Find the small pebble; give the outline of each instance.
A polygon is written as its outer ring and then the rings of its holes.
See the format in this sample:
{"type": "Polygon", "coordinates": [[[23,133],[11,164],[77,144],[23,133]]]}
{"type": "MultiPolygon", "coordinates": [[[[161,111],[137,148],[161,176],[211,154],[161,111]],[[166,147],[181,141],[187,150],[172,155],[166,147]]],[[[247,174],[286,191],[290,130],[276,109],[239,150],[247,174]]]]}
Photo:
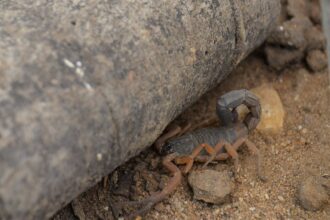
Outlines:
{"type": "Polygon", "coordinates": [[[101,161],[103,156],[101,155],[103,154],[99,153],[96,155],[98,161],[101,161]]]}
{"type": "Polygon", "coordinates": [[[84,72],[81,68],[77,68],[76,70],[76,74],[80,77],[83,77],[84,76],[84,72]]]}
{"type": "Polygon", "coordinates": [[[327,67],[327,57],[325,53],[319,50],[313,50],[308,52],[306,59],[308,66],[315,72],[321,71],[327,67]]]}
{"type": "Polygon", "coordinates": [[[160,161],[159,157],[158,157],[151,159],[150,166],[151,169],[156,169],[158,166],[160,161]]]}
{"type": "Polygon", "coordinates": [[[326,40],[324,35],[322,31],[318,28],[314,26],[306,32],[305,36],[307,40],[308,43],[307,48],[308,51],[313,50],[317,50],[315,49],[322,50],[325,48],[326,44],[326,40]]]}
{"type": "Polygon", "coordinates": [[[273,145],[271,145],[271,151],[274,155],[275,153],[275,146],[273,145]]]}
{"type": "Polygon", "coordinates": [[[220,209],[215,209],[213,213],[216,215],[218,215],[220,213],[220,209]]]}
{"type": "Polygon", "coordinates": [[[254,207],[250,207],[249,210],[251,211],[255,211],[257,209],[254,207]]]}
{"type": "Polygon", "coordinates": [[[268,201],[269,200],[269,196],[266,192],[265,197],[268,201]]]}
{"type": "Polygon", "coordinates": [[[159,212],[163,211],[164,209],[165,211],[165,207],[163,203],[161,202],[157,204],[156,204],[154,208],[156,210],[159,212]]]}
{"type": "Polygon", "coordinates": [[[305,143],[306,141],[307,140],[303,137],[301,137],[300,140],[301,143],[305,143]]]}
{"type": "Polygon", "coordinates": [[[63,59],[63,61],[67,67],[68,66],[70,68],[74,68],[75,67],[73,63],[67,59],[63,59]]]}
{"type": "Polygon", "coordinates": [[[328,195],[326,190],[322,184],[325,181],[321,179],[323,178],[311,176],[301,182],[298,188],[298,192],[297,196],[300,204],[304,209],[311,211],[316,211],[322,208],[327,201],[329,196],[328,195]]]}
{"type": "Polygon", "coordinates": [[[281,196],[278,196],[278,199],[283,202],[284,200],[285,199],[281,196]]]}

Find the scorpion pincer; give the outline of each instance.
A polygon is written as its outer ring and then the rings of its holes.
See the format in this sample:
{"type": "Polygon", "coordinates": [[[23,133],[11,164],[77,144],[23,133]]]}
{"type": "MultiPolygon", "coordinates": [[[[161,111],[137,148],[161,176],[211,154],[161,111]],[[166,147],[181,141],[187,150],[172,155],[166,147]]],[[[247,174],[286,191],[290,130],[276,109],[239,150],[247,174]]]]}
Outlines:
{"type": "Polygon", "coordinates": [[[235,171],[238,171],[238,157],[237,149],[245,143],[251,153],[257,156],[257,172],[260,179],[266,180],[261,174],[260,165],[260,154],[255,144],[248,140],[249,133],[256,128],[260,120],[261,112],[260,102],[256,96],[248,90],[243,89],[229,92],[220,97],[217,101],[216,108],[216,112],[221,122],[222,127],[214,127],[202,128],[178,137],[178,134],[183,133],[185,129],[179,127],[161,136],[155,143],[155,147],[161,154],[165,155],[163,161],[163,166],[174,175],[162,190],[147,198],[141,201],[130,202],[129,204],[142,206],[144,207],[129,216],[129,218],[142,214],[151,208],[155,204],[161,201],[174,191],[180,183],[182,178],[182,173],[187,174],[191,169],[194,161],[204,163],[203,168],[212,161],[219,161],[231,158],[234,160],[235,171]],[[238,121],[238,114],[236,108],[242,104],[248,108],[249,112],[242,121],[238,121]],[[183,172],[176,165],[185,165],[183,172]]]}

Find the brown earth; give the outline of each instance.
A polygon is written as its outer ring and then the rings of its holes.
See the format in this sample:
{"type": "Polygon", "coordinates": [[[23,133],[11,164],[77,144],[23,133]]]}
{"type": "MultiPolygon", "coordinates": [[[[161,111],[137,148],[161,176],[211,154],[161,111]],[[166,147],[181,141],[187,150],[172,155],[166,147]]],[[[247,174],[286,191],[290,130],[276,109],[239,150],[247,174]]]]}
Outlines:
{"type": "MultiPolygon", "coordinates": [[[[298,203],[296,195],[298,187],[301,181],[313,175],[320,176],[330,174],[330,141],[328,137],[330,133],[330,88],[328,73],[324,70],[316,73],[312,72],[303,59],[277,69],[283,69],[278,72],[268,65],[264,51],[266,44],[240,64],[238,68],[221,84],[206,94],[177,118],[173,123],[178,124],[189,122],[197,126],[207,119],[215,120],[215,104],[216,98],[230,90],[244,88],[250,89],[266,83],[271,84],[279,93],[286,113],[283,131],[277,135],[265,134],[254,131],[249,137],[259,147],[263,156],[263,166],[268,182],[261,182],[256,177],[256,173],[254,159],[244,147],[240,151],[240,159],[241,169],[235,184],[235,189],[229,202],[222,205],[213,205],[194,200],[191,190],[185,177],[180,187],[167,199],[159,203],[142,218],[145,219],[330,219],[330,204],[326,205],[322,210],[314,212],[304,210],[298,203]]],[[[112,219],[112,208],[117,212],[118,201],[139,200],[162,188],[167,182],[169,175],[160,163],[161,159],[154,150],[150,148],[120,167],[110,175],[106,185],[102,182],[80,196],[52,218],[57,220],[68,219],[112,219]]],[[[231,160],[209,165],[209,169],[233,171],[233,164],[231,160]]],[[[314,27],[320,28],[314,9],[311,19],[314,23],[314,27]]],[[[201,169],[201,165],[196,164],[192,169],[201,169]]],[[[299,12],[290,12],[286,19],[290,19],[290,15],[299,12]]],[[[270,47],[277,47],[273,40],[270,47]]]]}

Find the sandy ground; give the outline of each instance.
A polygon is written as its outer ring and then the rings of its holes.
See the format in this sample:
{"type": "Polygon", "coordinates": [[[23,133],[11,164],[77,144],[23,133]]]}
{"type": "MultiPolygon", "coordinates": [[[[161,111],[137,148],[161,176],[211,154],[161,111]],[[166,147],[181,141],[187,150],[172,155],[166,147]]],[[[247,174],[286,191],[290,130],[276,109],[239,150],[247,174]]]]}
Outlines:
{"type": "MultiPolygon", "coordinates": [[[[330,141],[328,137],[330,133],[330,89],[328,77],[326,70],[315,72],[310,71],[305,62],[301,61],[294,65],[289,65],[283,69],[276,71],[267,64],[263,47],[242,62],[234,72],[222,83],[206,94],[177,118],[173,123],[180,124],[187,122],[197,125],[206,119],[215,119],[215,99],[230,90],[244,88],[250,89],[266,83],[271,84],[278,92],[281,98],[286,115],[283,129],[278,135],[265,134],[255,131],[250,135],[250,139],[257,145],[263,156],[263,165],[268,181],[262,182],[257,180],[254,159],[244,147],[239,151],[241,168],[239,175],[235,183],[235,189],[228,203],[221,205],[214,205],[194,200],[192,191],[187,182],[187,177],[185,177],[180,187],[168,198],[158,204],[141,219],[330,219],[330,204],[326,205],[322,210],[314,212],[304,210],[297,202],[297,187],[301,181],[312,175],[321,176],[330,174],[330,141]]],[[[169,174],[161,166],[161,157],[151,148],[120,167],[110,175],[107,183],[101,182],[96,186],[84,193],[53,217],[54,220],[75,219],[113,219],[112,210],[119,211],[115,207],[119,201],[139,200],[162,188],[169,178],[169,174]]],[[[231,160],[209,165],[208,169],[232,172],[233,164],[231,160]]],[[[201,169],[200,165],[196,164],[192,169],[201,169]]]]}

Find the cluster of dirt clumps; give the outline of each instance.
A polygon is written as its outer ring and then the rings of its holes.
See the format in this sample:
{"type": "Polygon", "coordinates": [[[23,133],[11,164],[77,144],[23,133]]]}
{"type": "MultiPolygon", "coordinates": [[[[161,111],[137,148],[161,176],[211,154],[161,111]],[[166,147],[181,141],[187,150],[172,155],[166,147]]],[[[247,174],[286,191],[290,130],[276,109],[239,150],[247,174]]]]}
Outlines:
{"type": "Polygon", "coordinates": [[[327,60],[325,50],[326,41],[321,29],[320,6],[318,1],[312,0],[288,0],[283,2],[282,13],[281,17],[279,21],[280,24],[268,39],[266,43],[265,52],[269,65],[277,70],[281,70],[290,65],[305,61],[310,69],[315,72],[323,70],[327,65],[327,60]]]}

